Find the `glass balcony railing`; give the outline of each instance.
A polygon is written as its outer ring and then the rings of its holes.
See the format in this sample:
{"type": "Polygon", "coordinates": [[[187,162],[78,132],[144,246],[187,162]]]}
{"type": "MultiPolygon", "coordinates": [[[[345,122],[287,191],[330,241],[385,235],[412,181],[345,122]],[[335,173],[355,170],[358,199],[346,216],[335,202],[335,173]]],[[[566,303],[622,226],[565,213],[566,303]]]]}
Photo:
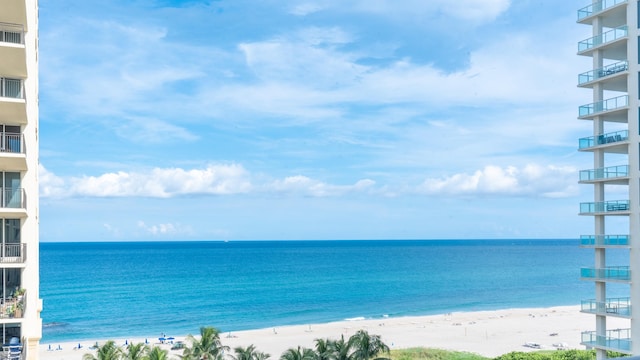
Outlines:
{"type": "Polygon", "coordinates": [[[598,46],[604,44],[626,37],[628,34],[628,28],[627,25],[612,29],[588,39],[583,40],[578,43],[578,52],[582,52],[598,46]]]}
{"type": "Polygon", "coordinates": [[[579,181],[603,180],[612,178],[625,177],[629,175],[629,165],[620,165],[618,166],[614,166],[596,169],[585,170],[579,171],[579,181]]]}
{"type": "Polygon", "coordinates": [[[631,329],[616,329],[614,330],[607,330],[605,336],[597,335],[595,331],[583,332],[581,338],[581,344],[590,347],[621,351],[626,352],[631,351],[631,329]]]}
{"type": "Polygon", "coordinates": [[[581,311],[584,312],[596,314],[607,314],[623,316],[631,316],[631,305],[629,296],[624,298],[607,298],[605,302],[598,302],[594,299],[584,300],[581,303],[581,311]]]}
{"type": "Polygon", "coordinates": [[[618,73],[628,70],[628,61],[622,61],[615,63],[611,64],[598,69],[592,70],[578,75],[578,83],[579,85],[593,81],[597,79],[601,78],[618,73]]]}
{"type": "Polygon", "coordinates": [[[20,188],[4,188],[1,193],[0,204],[0,208],[16,208],[18,209],[25,208],[24,189],[20,188]]]}
{"type": "Polygon", "coordinates": [[[622,130],[595,136],[587,137],[579,139],[579,149],[583,149],[593,147],[593,146],[624,141],[628,140],[629,133],[628,130],[622,130]]]}
{"type": "Polygon", "coordinates": [[[614,201],[594,202],[590,202],[580,203],[580,213],[589,213],[610,212],[625,211],[629,210],[630,203],[629,200],[612,200],[614,201]]]}
{"type": "Polygon", "coordinates": [[[630,270],[629,266],[613,266],[615,267],[595,268],[581,268],[581,272],[580,276],[585,279],[604,280],[613,280],[626,281],[630,280],[630,270]]]}
{"type": "Polygon", "coordinates": [[[629,99],[628,95],[624,95],[604,100],[599,102],[583,105],[579,107],[579,117],[582,117],[596,114],[602,112],[613,110],[625,107],[629,105],[629,99]]]}
{"type": "Polygon", "coordinates": [[[24,44],[24,26],[16,24],[4,23],[0,22],[0,42],[3,42],[17,44],[24,44]]]}
{"type": "Polygon", "coordinates": [[[580,245],[583,246],[629,246],[629,235],[580,235],[580,245]]]}
{"type": "Polygon", "coordinates": [[[626,3],[628,0],[601,0],[595,2],[590,5],[578,10],[578,21],[594,14],[605,10],[621,3],[626,3]]]}

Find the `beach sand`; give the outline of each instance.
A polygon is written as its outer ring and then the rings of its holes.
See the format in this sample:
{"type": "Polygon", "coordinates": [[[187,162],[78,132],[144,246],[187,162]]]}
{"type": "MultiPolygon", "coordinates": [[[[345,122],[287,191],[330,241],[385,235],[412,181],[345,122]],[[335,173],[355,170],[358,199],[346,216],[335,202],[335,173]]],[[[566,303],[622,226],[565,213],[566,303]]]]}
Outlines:
{"type": "MultiPolygon", "coordinates": [[[[359,319],[319,324],[312,324],[222,333],[221,338],[223,344],[231,347],[255,345],[258,350],[270,354],[272,359],[278,359],[283,352],[291,347],[303,346],[312,348],[316,338],[338,339],[342,335],[347,338],[360,329],[381,336],[383,341],[392,349],[398,349],[414,347],[425,347],[470,352],[492,357],[514,351],[536,351],[537,349],[525,346],[526,343],[539,343],[542,349],[556,349],[555,344],[563,344],[569,349],[585,349],[580,344],[582,331],[593,330],[595,326],[595,316],[581,313],[578,306],[564,306],[562,307],[519,309],[509,309],[493,311],[463,312],[426,316],[371,319],[359,319]]],[[[103,345],[105,338],[89,341],[58,343],[49,343],[45,342],[40,345],[40,359],[49,360],[80,360],[84,354],[90,352],[89,347],[97,342],[103,345]],[[79,343],[83,348],[76,350],[79,343]],[[59,345],[63,350],[55,350],[59,345]]],[[[608,329],[629,328],[629,320],[608,318],[608,329]]],[[[170,344],[159,344],[157,335],[148,337],[150,343],[169,350],[170,344]]],[[[144,342],[144,338],[114,339],[118,345],[124,345],[125,341],[132,342],[144,342]]],[[[170,357],[175,358],[183,352],[175,350],[170,352],[170,357]]],[[[184,340],[184,336],[168,335],[175,336],[177,340],[184,340]]]]}

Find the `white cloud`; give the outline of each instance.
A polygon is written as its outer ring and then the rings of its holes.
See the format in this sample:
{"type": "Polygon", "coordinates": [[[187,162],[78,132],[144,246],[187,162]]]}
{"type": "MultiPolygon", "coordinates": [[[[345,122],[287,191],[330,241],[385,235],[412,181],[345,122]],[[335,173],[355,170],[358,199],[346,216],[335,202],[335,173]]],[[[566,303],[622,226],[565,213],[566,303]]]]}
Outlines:
{"type": "Polygon", "coordinates": [[[287,177],[285,179],[276,181],[266,186],[266,190],[284,193],[291,193],[315,197],[338,196],[353,192],[362,192],[371,189],[375,184],[374,180],[366,179],[360,180],[352,185],[335,185],[329,184],[300,175],[287,177]]]}
{"type": "Polygon", "coordinates": [[[39,192],[41,197],[58,197],[63,195],[65,191],[65,182],[63,178],[57,176],[53,173],[48,171],[42,164],[39,164],[39,192]]]}
{"type": "Polygon", "coordinates": [[[515,195],[549,197],[565,197],[577,194],[577,169],[570,167],[544,166],[529,164],[522,168],[512,167],[486,166],[481,170],[477,170],[473,174],[461,173],[438,179],[426,179],[418,190],[423,193],[435,195],[467,195],[471,194],[484,195],[488,194],[497,195],[515,195]]]}
{"type": "Polygon", "coordinates": [[[164,223],[149,225],[142,221],[138,221],[137,226],[142,229],[147,233],[155,236],[174,235],[187,236],[193,233],[193,230],[189,226],[185,226],[181,224],[177,223],[164,223]]]}
{"type": "Polygon", "coordinates": [[[203,169],[196,169],[186,170],[179,168],[156,168],[146,172],[126,172],[122,171],[95,176],[72,177],[67,179],[63,179],[48,172],[41,166],[40,185],[42,197],[62,197],[79,196],[102,197],[150,197],[167,198],[181,195],[196,194],[223,195],[249,192],[252,186],[247,173],[243,167],[238,165],[211,165],[203,169]]]}
{"type": "Polygon", "coordinates": [[[290,13],[294,15],[301,16],[305,16],[319,11],[323,9],[323,7],[318,4],[312,3],[302,3],[296,5],[291,8],[290,13]]]}

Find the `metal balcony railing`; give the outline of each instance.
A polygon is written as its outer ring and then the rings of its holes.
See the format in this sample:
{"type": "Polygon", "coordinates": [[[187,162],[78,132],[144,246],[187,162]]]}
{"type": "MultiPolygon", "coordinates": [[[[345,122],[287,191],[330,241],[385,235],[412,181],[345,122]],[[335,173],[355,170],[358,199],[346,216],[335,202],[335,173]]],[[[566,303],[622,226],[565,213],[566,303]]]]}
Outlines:
{"type": "Polygon", "coordinates": [[[583,332],[582,335],[581,344],[590,347],[628,352],[631,350],[631,329],[616,329],[614,330],[607,330],[605,336],[597,335],[595,331],[591,331],[583,332]]]}
{"type": "Polygon", "coordinates": [[[594,14],[605,10],[621,3],[626,3],[628,0],[601,0],[593,3],[592,4],[578,10],[578,21],[594,14]]]}
{"type": "Polygon", "coordinates": [[[601,78],[618,73],[628,70],[628,61],[622,61],[616,63],[605,66],[601,68],[589,71],[578,75],[578,84],[581,85],[595,80],[601,78]]]}
{"type": "Polygon", "coordinates": [[[629,200],[611,200],[613,201],[595,202],[590,202],[580,203],[580,213],[583,214],[605,212],[614,212],[625,211],[629,210],[630,203],[629,200]]]}
{"type": "Polygon", "coordinates": [[[602,280],[611,280],[626,281],[630,280],[630,270],[629,266],[611,266],[613,267],[595,268],[581,268],[581,278],[585,279],[602,280]]]}
{"type": "Polygon", "coordinates": [[[618,166],[614,166],[602,168],[586,170],[581,170],[579,173],[579,181],[603,180],[613,178],[625,177],[629,176],[629,165],[620,165],[618,166]]]}
{"type": "Polygon", "coordinates": [[[594,299],[584,300],[581,303],[581,311],[586,313],[599,314],[608,314],[620,316],[631,316],[631,303],[629,297],[625,297],[623,298],[607,298],[605,302],[599,302],[594,299]]]}
{"type": "Polygon", "coordinates": [[[0,152],[15,153],[24,153],[25,151],[23,144],[24,144],[24,138],[21,134],[17,133],[8,133],[0,133],[0,152]]]}
{"type": "Polygon", "coordinates": [[[629,246],[629,235],[580,235],[580,245],[583,246],[629,246]]]}
{"type": "Polygon", "coordinates": [[[5,243],[4,245],[0,245],[0,263],[24,263],[26,260],[26,244],[13,244],[5,243]]]}
{"type": "Polygon", "coordinates": [[[23,87],[22,80],[18,79],[4,78],[0,78],[0,97],[14,98],[19,99],[24,99],[23,91],[23,87]]]}
{"type": "Polygon", "coordinates": [[[17,24],[13,24],[0,22],[0,42],[3,42],[17,44],[24,44],[24,26],[17,24]]]}
{"type": "Polygon", "coordinates": [[[593,147],[593,146],[624,141],[628,140],[629,133],[628,130],[622,130],[596,136],[592,136],[579,139],[579,149],[583,149],[593,147]]]}
{"type": "Polygon", "coordinates": [[[579,117],[587,116],[602,112],[613,110],[625,107],[629,105],[629,99],[628,95],[624,95],[608,99],[601,101],[589,104],[583,105],[579,107],[579,117]]]}
{"type": "Polygon", "coordinates": [[[604,44],[626,37],[628,34],[628,27],[625,25],[607,31],[593,37],[583,40],[578,43],[578,52],[582,52],[598,46],[604,44]]]}

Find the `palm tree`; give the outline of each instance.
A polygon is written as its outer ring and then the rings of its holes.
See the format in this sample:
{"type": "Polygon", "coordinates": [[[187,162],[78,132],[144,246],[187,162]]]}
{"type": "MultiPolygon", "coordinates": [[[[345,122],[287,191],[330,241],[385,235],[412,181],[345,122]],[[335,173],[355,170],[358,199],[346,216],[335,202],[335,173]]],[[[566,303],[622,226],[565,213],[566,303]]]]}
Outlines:
{"type": "Polygon", "coordinates": [[[327,339],[315,339],[315,346],[316,360],[330,360],[332,355],[331,340],[327,339]]]}
{"type": "Polygon", "coordinates": [[[269,354],[257,351],[253,344],[245,348],[241,347],[234,348],[235,356],[230,356],[235,360],[265,360],[269,359],[270,355],[269,354]]]}
{"type": "Polygon", "coordinates": [[[340,340],[330,341],[329,346],[331,349],[331,360],[351,360],[351,348],[349,342],[344,340],[344,335],[342,335],[340,340]]]}
{"type": "Polygon", "coordinates": [[[122,353],[120,349],[116,345],[114,341],[110,340],[103,345],[98,347],[97,350],[96,355],[90,354],[92,353],[87,353],[83,355],[83,360],[122,360],[122,353]]]}
{"type": "Polygon", "coordinates": [[[281,355],[280,360],[315,360],[316,355],[312,349],[305,348],[298,346],[297,349],[291,348],[287,350],[281,355]]]}
{"type": "Polygon", "coordinates": [[[159,348],[161,347],[153,346],[149,352],[148,350],[148,352],[144,358],[146,360],[167,360],[168,354],[168,350],[163,349],[159,348]]]}
{"type": "Polygon", "coordinates": [[[377,360],[380,359],[389,359],[382,357],[377,357],[381,352],[389,353],[389,348],[381,339],[379,335],[369,335],[367,331],[360,330],[351,336],[348,342],[350,348],[354,350],[351,355],[353,360],[368,360],[373,358],[377,360]]]}
{"type": "Polygon", "coordinates": [[[229,347],[223,346],[220,340],[219,331],[213,327],[200,327],[200,338],[198,339],[191,335],[187,335],[187,340],[191,342],[191,346],[184,349],[182,358],[190,360],[222,360],[224,351],[229,350],[229,347]]]}
{"type": "Polygon", "coordinates": [[[127,351],[123,355],[124,359],[129,360],[143,360],[148,352],[149,350],[148,346],[143,343],[138,343],[136,344],[132,343],[127,346],[127,351]]]}

